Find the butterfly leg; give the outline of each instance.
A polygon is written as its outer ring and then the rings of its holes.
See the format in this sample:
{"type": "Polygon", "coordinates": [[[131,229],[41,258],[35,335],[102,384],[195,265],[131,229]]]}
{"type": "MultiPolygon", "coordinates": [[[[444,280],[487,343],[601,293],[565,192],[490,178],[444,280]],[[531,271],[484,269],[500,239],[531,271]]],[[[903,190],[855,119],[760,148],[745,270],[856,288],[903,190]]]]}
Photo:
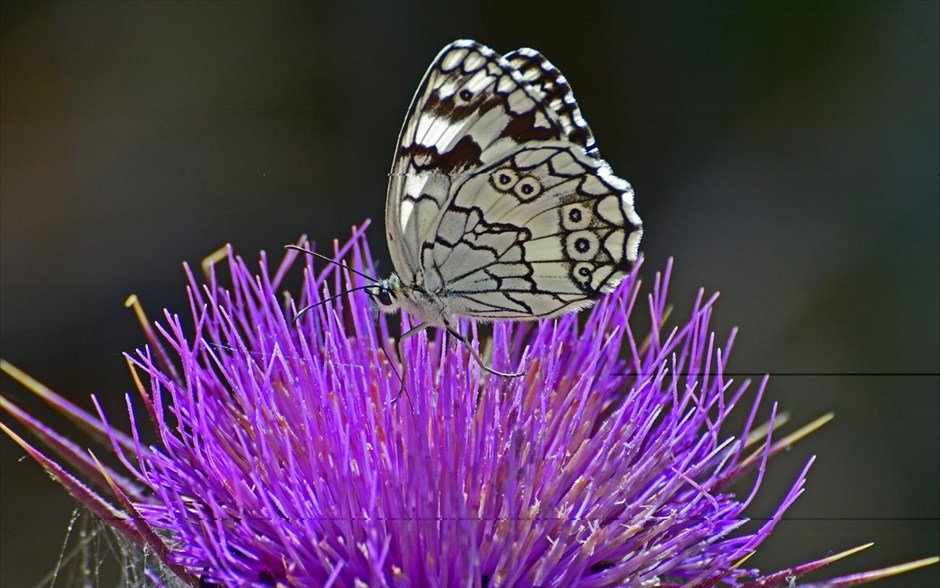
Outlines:
{"type": "Polygon", "coordinates": [[[406,390],[405,385],[405,378],[407,377],[408,367],[407,360],[404,351],[403,344],[404,340],[428,328],[429,324],[426,322],[422,322],[408,330],[399,337],[396,345],[400,363],[402,367],[402,373],[399,378],[401,386],[397,395],[392,402],[396,402],[406,390]]]}
{"type": "Polygon", "coordinates": [[[497,376],[511,378],[520,377],[525,375],[524,371],[515,373],[511,373],[498,371],[486,365],[479,353],[476,349],[474,349],[469,340],[455,329],[449,326],[448,325],[447,330],[450,334],[463,343],[463,344],[471,354],[481,368],[490,373],[497,376]]]}

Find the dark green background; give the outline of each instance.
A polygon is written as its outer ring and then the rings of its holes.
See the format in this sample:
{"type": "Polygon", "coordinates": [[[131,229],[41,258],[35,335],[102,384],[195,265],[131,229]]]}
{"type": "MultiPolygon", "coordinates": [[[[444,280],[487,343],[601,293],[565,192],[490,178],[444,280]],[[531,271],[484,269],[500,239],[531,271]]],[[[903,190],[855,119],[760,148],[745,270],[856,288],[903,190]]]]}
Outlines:
{"type": "MultiPolygon", "coordinates": [[[[0,159],[3,357],[89,408],[88,394],[101,394],[115,416],[132,385],[120,354],[144,341],[123,299],[137,292],[155,319],[163,307],[187,311],[181,261],[197,261],[227,241],[252,259],[260,247],[274,252],[304,231],[319,240],[347,237],[350,225],[372,217],[371,243],[389,270],[382,229],[386,176],[401,120],[422,73],[443,44],[470,36],[503,52],[530,45],[548,56],[569,77],[606,160],[634,185],[645,228],[646,276],[676,256],[673,300],[684,310],[700,285],[720,292],[718,327],[742,327],[731,366],[739,372],[776,373],[768,392],[799,424],[833,410],[836,421],[774,462],[752,514],[767,515],[810,454],[819,455],[804,494],[752,563],[770,570],[874,540],[876,546],[829,571],[844,574],[940,553],[940,377],[938,138],[938,4],[934,2],[832,3],[492,3],[75,3],[2,3],[0,159]]],[[[2,439],[0,584],[30,586],[53,567],[73,502],[7,438],[2,439]]],[[[882,584],[888,586],[938,586],[936,567],[882,584]]],[[[7,377],[1,391],[29,409],[39,404],[7,377]]]]}

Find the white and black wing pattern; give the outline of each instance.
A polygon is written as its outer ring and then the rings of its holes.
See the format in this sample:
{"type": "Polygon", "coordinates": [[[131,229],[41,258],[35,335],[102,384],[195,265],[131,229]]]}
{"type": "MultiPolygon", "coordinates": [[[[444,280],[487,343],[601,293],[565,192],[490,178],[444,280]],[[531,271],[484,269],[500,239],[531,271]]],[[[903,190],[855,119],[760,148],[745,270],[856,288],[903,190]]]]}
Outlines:
{"type": "Polygon", "coordinates": [[[532,49],[521,49],[503,56],[473,41],[458,41],[446,47],[432,64],[418,90],[404,124],[390,178],[386,215],[388,241],[394,264],[402,283],[438,297],[451,313],[483,320],[526,320],[558,315],[587,305],[621,281],[637,257],[642,224],[633,207],[633,191],[627,182],[615,176],[598,154],[592,134],[581,115],[566,79],[542,56],[532,49]]]}

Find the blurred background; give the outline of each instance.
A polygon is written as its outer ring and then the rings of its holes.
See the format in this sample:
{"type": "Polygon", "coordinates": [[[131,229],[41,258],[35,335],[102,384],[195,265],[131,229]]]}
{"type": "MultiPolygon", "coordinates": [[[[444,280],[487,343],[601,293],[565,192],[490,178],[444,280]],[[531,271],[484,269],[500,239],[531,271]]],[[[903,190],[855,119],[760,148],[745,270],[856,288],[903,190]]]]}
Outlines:
{"type": "MultiPolygon", "coordinates": [[[[120,354],[144,343],[139,328],[122,302],[137,292],[153,319],[165,308],[187,311],[181,263],[198,261],[227,242],[251,259],[262,249],[275,253],[304,232],[319,242],[348,237],[350,226],[371,217],[370,241],[386,272],[390,267],[382,229],[387,173],[403,116],[424,70],[442,46],[457,38],[472,37],[504,53],[524,45],[538,48],[568,76],[605,159],[634,186],[645,229],[646,277],[676,257],[672,297],[680,317],[700,286],[722,292],[716,316],[721,332],[741,327],[731,366],[740,373],[773,373],[768,393],[799,425],[832,410],[836,421],[774,461],[752,513],[768,516],[810,455],[818,455],[806,491],[762,550],[749,563],[770,571],[872,541],[876,546],[833,567],[817,579],[911,560],[940,553],[940,159],[938,2],[808,3],[443,3],[3,2],[0,23],[0,249],[2,357],[89,409],[89,393],[100,394],[115,415],[132,383],[120,354]]],[[[32,586],[55,567],[74,501],[4,436],[0,441],[0,585],[32,586]]],[[[882,586],[940,586],[938,566],[882,583],[882,586]]],[[[17,383],[4,376],[0,390],[18,404],[48,415],[17,383]]]]}

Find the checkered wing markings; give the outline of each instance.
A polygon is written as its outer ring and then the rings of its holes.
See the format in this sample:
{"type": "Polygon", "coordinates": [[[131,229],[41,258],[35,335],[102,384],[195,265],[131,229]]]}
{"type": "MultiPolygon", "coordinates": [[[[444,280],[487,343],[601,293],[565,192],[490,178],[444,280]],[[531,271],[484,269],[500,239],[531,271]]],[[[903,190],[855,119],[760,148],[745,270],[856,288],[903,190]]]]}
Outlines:
{"type": "Polygon", "coordinates": [[[453,201],[443,215],[434,243],[425,246],[421,260],[426,273],[445,283],[448,305],[456,314],[482,319],[527,319],[557,315],[587,305],[622,281],[635,257],[641,227],[632,208],[632,192],[620,188],[597,174],[601,163],[569,143],[560,142],[524,148],[474,174],[457,188],[453,201]]]}

